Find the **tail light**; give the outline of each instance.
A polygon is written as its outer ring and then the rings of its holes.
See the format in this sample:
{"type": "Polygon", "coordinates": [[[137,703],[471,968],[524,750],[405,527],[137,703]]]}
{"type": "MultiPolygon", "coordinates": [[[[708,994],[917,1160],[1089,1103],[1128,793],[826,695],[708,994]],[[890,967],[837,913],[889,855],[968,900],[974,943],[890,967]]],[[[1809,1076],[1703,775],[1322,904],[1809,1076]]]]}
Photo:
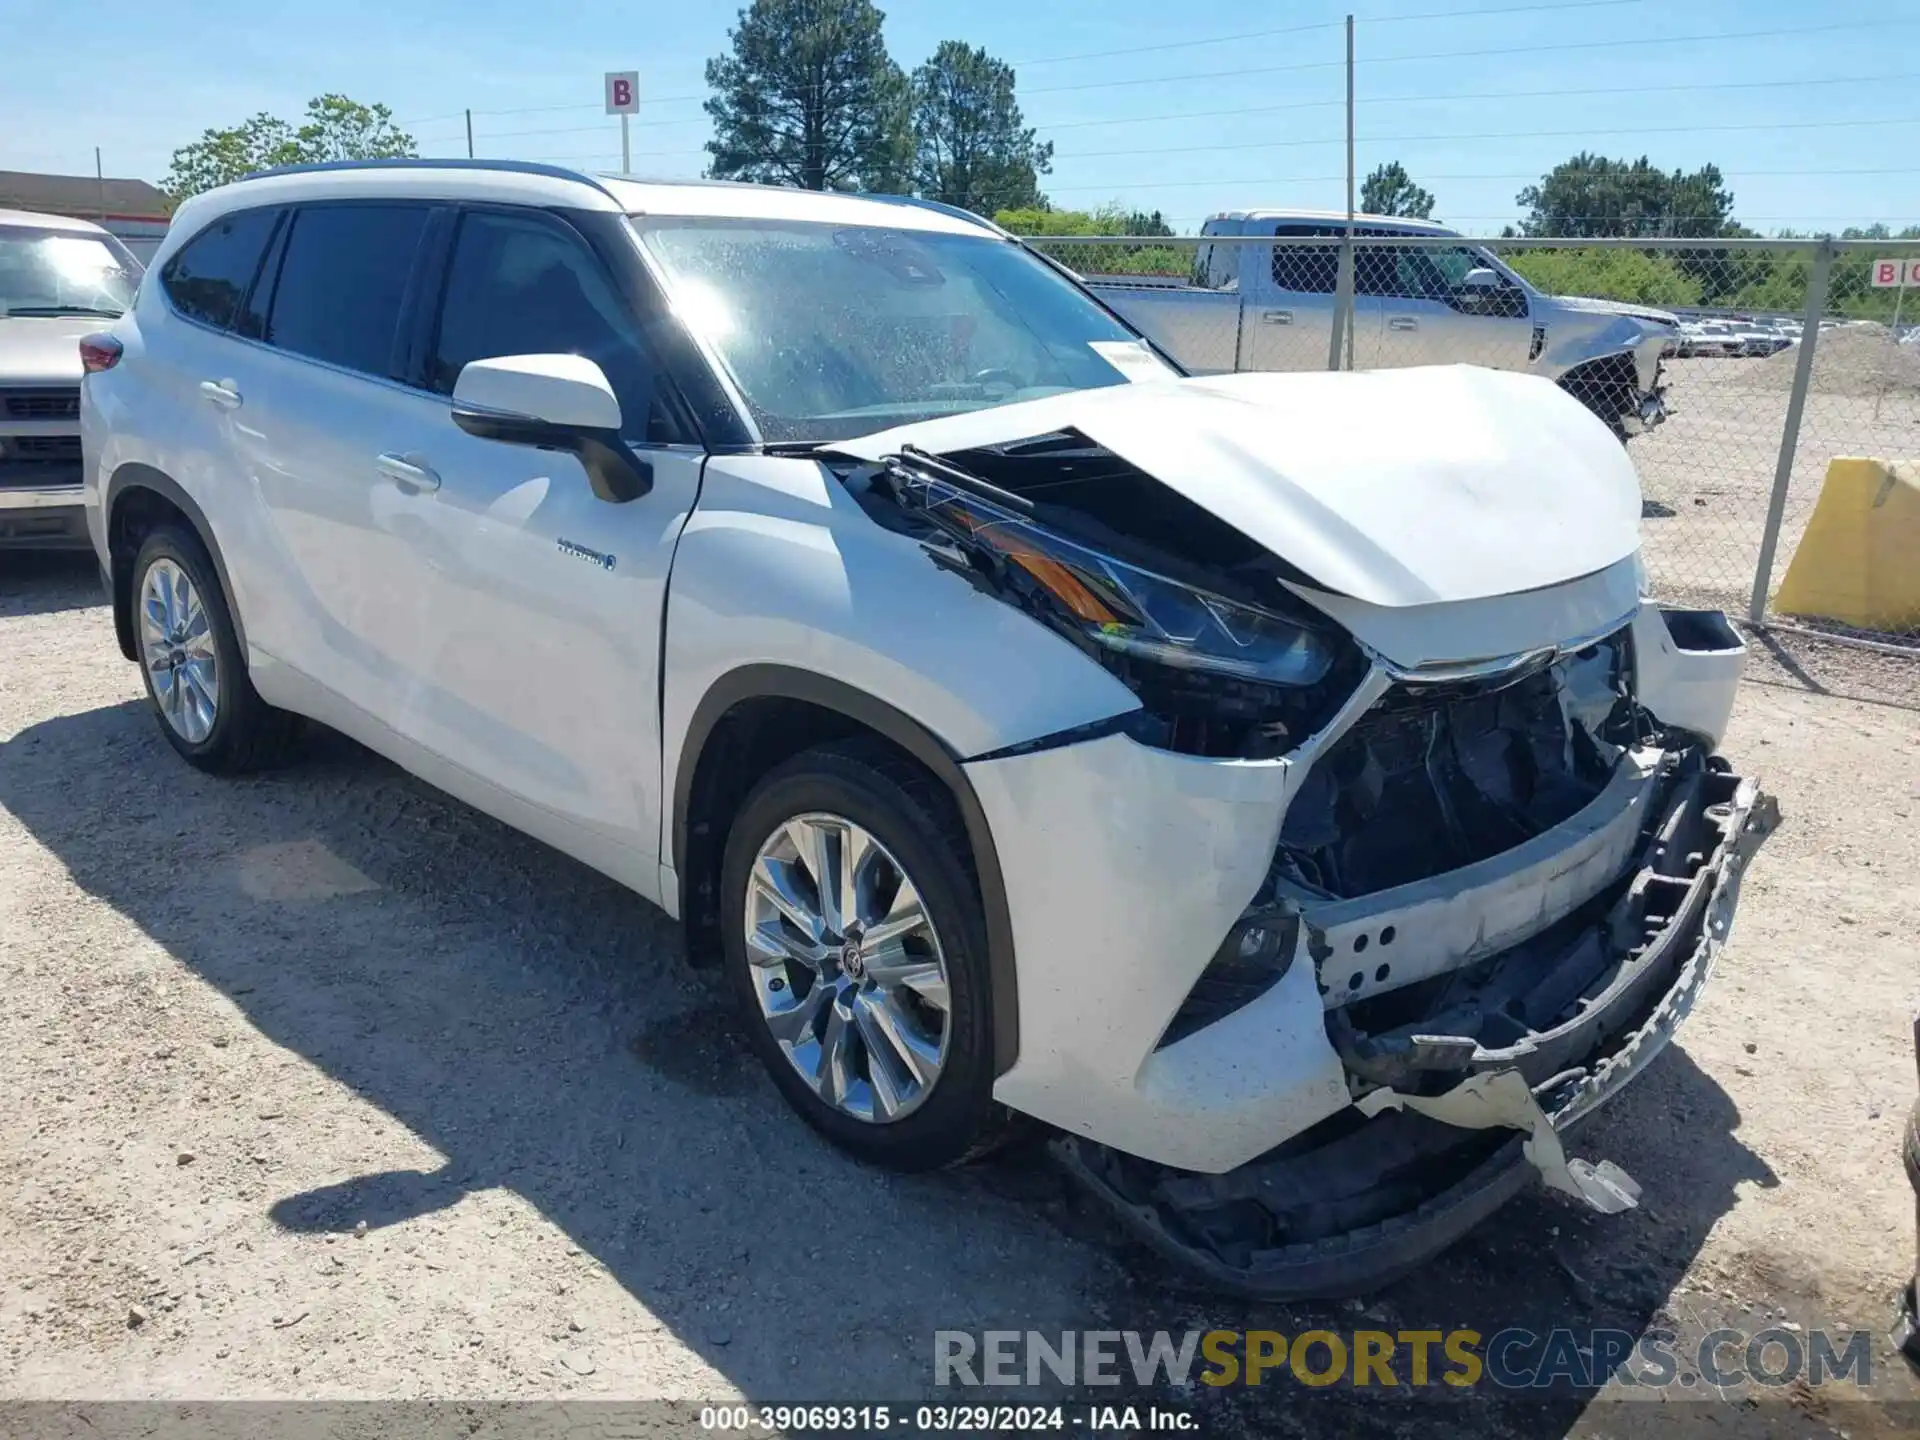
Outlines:
{"type": "Polygon", "coordinates": [[[123,344],[112,335],[104,333],[92,333],[79,340],[79,351],[85,373],[92,374],[109,370],[117,364],[123,352],[123,344]]]}

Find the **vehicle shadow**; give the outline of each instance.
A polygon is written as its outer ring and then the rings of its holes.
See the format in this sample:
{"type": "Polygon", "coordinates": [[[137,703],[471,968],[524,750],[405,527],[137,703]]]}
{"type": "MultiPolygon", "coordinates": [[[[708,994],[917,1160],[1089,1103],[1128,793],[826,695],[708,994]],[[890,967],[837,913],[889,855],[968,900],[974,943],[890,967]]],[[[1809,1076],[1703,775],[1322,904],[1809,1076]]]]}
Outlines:
{"type": "MultiPolygon", "coordinates": [[[[1570,1206],[1532,1192],[1433,1265],[1362,1306],[1266,1306],[1190,1292],[1163,1263],[1133,1248],[1032,1151],[956,1174],[903,1178],[861,1168],[827,1147],[787,1111],[734,1032],[713,977],[685,968],[676,926],[627,890],[420,784],[352,743],[323,732],[290,770],[236,782],[200,776],[168,753],[144,704],[132,702],[37,723],[0,748],[0,802],[73,877],[234,1003],[258,1031],[396,1119],[446,1158],[441,1167],[341,1175],[270,1202],[270,1219],[293,1233],[399,1226],[494,1186],[517,1191],[716,1371],[757,1400],[925,1398],[933,1393],[933,1331],[1137,1329],[1476,1329],[1616,1326],[1637,1333],[1651,1324],[1739,1184],[1773,1177],[1739,1141],[1732,1102],[1681,1051],[1664,1058],[1572,1148],[1618,1161],[1648,1186],[1639,1212],[1592,1223],[1570,1206]]],[[[1559,1434],[1579,1417],[1591,1385],[1540,1398],[1496,1390],[1305,1388],[1280,1375],[1259,1390],[1178,1392],[1230,1433],[1398,1433],[1444,1412],[1491,1433],[1559,1434]]]]}
{"type": "MultiPolygon", "coordinates": [[[[1716,1222],[1734,1205],[1741,1184],[1777,1185],[1772,1170],[1737,1138],[1740,1115],[1725,1091],[1677,1046],[1568,1142],[1569,1154],[1618,1162],[1644,1186],[1641,1205],[1625,1215],[1599,1217],[1535,1185],[1461,1242],[1380,1293],[1358,1300],[1285,1304],[1235,1300],[1190,1290],[1142,1250],[1136,1274],[1160,1276],[1160,1286],[1142,1285],[1124,1311],[1129,1328],[1276,1331],[1290,1342],[1317,1331],[1341,1338],[1348,1364],[1332,1384],[1305,1384],[1283,1363],[1260,1386],[1227,1389],[1220,1405],[1249,1435],[1427,1435],[1436,1421],[1472,1435],[1560,1436],[1580,1427],[1609,1435],[1688,1433],[1686,1421],[1716,1435],[1770,1434],[1780,1407],[1758,1414],[1687,1382],[1673,1385],[1662,1404],[1654,1393],[1607,1398],[1604,1417],[1589,1410],[1607,1380],[1608,1366],[1592,1361],[1598,1331],[1599,1345],[1629,1348],[1648,1331],[1671,1332],[1681,1371],[1688,1371],[1702,1335],[1723,1323],[1762,1329],[1760,1320],[1677,1288],[1716,1222]],[[1500,1349],[1505,1379],[1496,1378],[1492,1359],[1472,1386],[1444,1379],[1465,1368],[1444,1358],[1444,1336],[1471,1330],[1483,1358],[1500,1349]],[[1393,1342],[1392,1385],[1378,1372],[1356,1384],[1357,1331],[1379,1333],[1393,1342]],[[1414,1384],[1410,1332],[1431,1332],[1427,1384],[1414,1384]]],[[[1127,1251],[1128,1240],[1083,1206],[1074,1216],[1083,1239],[1127,1251]]],[[[1310,1376],[1326,1370],[1330,1352],[1317,1342],[1306,1359],[1310,1376]]]]}
{"type": "Polygon", "coordinates": [[[91,551],[77,550],[26,551],[0,549],[0,617],[53,613],[105,604],[98,567],[91,551]]]}

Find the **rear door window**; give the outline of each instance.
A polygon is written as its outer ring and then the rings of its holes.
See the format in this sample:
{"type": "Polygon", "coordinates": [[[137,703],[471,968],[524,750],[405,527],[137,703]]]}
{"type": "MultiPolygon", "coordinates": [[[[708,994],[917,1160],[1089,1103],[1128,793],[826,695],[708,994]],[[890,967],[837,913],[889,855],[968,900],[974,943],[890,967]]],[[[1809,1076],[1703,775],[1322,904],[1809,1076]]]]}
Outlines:
{"type": "Polygon", "coordinates": [[[270,208],[242,211],[220,217],[169,258],[161,273],[160,282],[174,308],[189,318],[223,330],[231,324],[254,278],[279,211],[270,208]]]}
{"type": "Polygon", "coordinates": [[[1328,235],[1325,227],[1284,225],[1277,228],[1272,265],[1273,281],[1279,289],[1295,293],[1314,294],[1333,294],[1337,285],[1339,246],[1333,243],[1314,244],[1302,243],[1302,237],[1328,235]]]}
{"type": "Polygon", "coordinates": [[[429,210],[425,205],[353,203],[305,207],[296,212],[282,251],[263,338],[277,348],[371,375],[386,377],[396,374],[396,332],[429,210]]]}

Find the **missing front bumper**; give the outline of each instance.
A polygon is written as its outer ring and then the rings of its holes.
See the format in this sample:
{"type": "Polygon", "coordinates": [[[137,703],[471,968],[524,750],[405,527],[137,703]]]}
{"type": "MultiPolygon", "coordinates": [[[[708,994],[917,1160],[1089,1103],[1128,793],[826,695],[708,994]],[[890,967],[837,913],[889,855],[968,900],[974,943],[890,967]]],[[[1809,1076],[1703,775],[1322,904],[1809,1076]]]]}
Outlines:
{"type": "MultiPolygon", "coordinates": [[[[1214,1176],[1174,1170],[1071,1136],[1054,1141],[1055,1155],[1140,1238],[1220,1288],[1272,1299],[1328,1298],[1367,1292],[1404,1274],[1475,1227],[1539,1173],[1604,1210],[1631,1204],[1631,1182],[1613,1166],[1567,1162],[1558,1140],[1640,1073],[1693,1008],[1730,930],[1744,865],[1779,819],[1776,803],[1716,760],[1697,778],[1676,788],[1643,843],[1635,870],[1608,891],[1606,914],[1595,923],[1621,951],[1604,981],[1579,998],[1572,1018],[1494,1048],[1470,1038],[1402,1031],[1361,1037],[1349,1033],[1341,1047],[1358,1103],[1237,1170],[1214,1176]],[[1474,1091],[1501,1092],[1492,1108],[1473,1105],[1474,1091]]],[[[1486,994],[1511,998],[1552,977],[1502,973],[1538,965],[1538,948],[1522,945],[1491,962],[1486,994]]]]}

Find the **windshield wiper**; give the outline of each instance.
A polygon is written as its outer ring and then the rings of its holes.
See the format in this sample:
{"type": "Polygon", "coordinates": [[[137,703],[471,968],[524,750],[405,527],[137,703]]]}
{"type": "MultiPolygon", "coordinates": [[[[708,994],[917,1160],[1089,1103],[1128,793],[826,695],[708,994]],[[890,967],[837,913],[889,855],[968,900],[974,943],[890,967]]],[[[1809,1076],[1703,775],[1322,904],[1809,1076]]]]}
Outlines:
{"type": "Polygon", "coordinates": [[[111,309],[93,306],[64,305],[9,307],[4,313],[9,318],[30,317],[95,316],[107,318],[118,318],[125,313],[123,309],[111,309]]]}

